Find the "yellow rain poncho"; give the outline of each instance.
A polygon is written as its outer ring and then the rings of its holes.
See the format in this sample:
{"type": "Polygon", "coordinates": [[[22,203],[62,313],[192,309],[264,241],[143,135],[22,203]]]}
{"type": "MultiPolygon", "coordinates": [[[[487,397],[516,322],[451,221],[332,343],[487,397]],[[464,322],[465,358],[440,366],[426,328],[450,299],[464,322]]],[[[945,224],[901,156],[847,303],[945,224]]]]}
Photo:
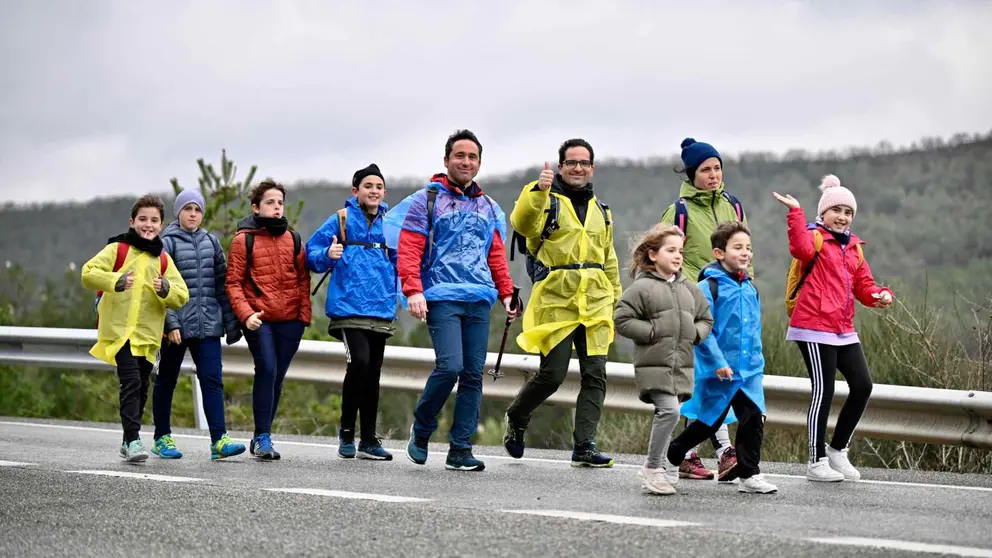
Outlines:
{"type": "Polygon", "coordinates": [[[85,288],[104,291],[98,307],[99,321],[97,342],[89,352],[95,357],[116,367],[116,353],[129,341],[132,355],[154,361],[162,341],[166,307],[178,310],[189,300],[189,293],[185,283],[170,256],[164,277],[169,281],[169,292],[163,300],[155,291],[154,282],[161,270],[160,258],[132,247],[118,272],[112,271],[117,255],[117,242],[111,242],[81,268],[82,283],[85,288]],[[134,270],[134,281],[131,288],[122,292],[115,292],[114,288],[119,278],[130,270],[134,270]]]}
{"type": "Polygon", "coordinates": [[[526,185],[516,203],[510,218],[514,230],[527,238],[527,247],[532,252],[537,249],[552,195],[558,197],[560,227],[540,247],[537,257],[547,267],[584,263],[600,263],[604,269],[551,270],[547,277],[534,285],[523,319],[523,331],[517,338],[518,345],[527,352],[546,355],[580,325],[586,326],[587,351],[590,356],[606,355],[614,337],[613,317],[615,304],[622,293],[617,259],[613,243],[613,226],[608,227],[594,197],[588,201],[585,223],[581,223],[568,197],[554,191],[560,187],[557,183],[547,192],[535,187],[536,181],[526,185]]]}

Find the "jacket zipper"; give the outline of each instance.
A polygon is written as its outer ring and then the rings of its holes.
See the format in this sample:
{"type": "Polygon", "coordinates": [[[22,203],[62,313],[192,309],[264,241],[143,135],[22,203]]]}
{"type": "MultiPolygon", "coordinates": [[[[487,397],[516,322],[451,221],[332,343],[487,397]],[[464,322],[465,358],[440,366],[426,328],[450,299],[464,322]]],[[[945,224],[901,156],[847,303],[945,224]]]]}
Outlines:
{"type": "MultiPolygon", "coordinates": [[[[853,303],[851,275],[847,267],[847,257],[846,253],[848,246],[844,245],[842,248],[842,257],[843,267],[845,275],[846,292],[846,298],[844,310],[845,318],[848,314],[848,306],[851,306],[853,303]]],[[[853,311],[852,314],[852,328],[853,326],[853,311]]]]}
{"type": "Polygon", "coordinates": [[[681,308],[679,303],[674,281],[669,283],[676,308],[676,330],[674,352],[675,357],[674,359],[675,365],[673,368],[673,381],[678,369],[681,365],[679,357],[679,351],[678,349],[681,338],[681,308]]]}

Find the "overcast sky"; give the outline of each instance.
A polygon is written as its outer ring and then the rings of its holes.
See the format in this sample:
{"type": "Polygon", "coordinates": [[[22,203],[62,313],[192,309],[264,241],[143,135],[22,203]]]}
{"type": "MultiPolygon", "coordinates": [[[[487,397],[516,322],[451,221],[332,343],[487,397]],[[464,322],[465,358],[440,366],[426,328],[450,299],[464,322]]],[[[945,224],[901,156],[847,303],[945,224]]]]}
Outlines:
{"type": "Polygon", "coordinates": [[[713,143],[722,152],[873,145],[884,139],[901,146],[925,136],[992,130],[992,1],[781,2],[541,1],[460,2],[230,1],[106,1],[0,0],[0,201],[81,200],[99,196],[168,191],[172,175],[186,186],[196,186],[196,158],[218,161],[222,147],[244,169],[256,162],[260,175],[287,181],[322,178],[347,182],[353,171],[375,160],[388,178],[425,178],[441,169],[445,137],[456,128],[469,127],[485,145],[480,180],[552,159],[561,140],[578,135],[590,140],[600,157],[636,158],[676,154],[685,135],[713,143]]]}

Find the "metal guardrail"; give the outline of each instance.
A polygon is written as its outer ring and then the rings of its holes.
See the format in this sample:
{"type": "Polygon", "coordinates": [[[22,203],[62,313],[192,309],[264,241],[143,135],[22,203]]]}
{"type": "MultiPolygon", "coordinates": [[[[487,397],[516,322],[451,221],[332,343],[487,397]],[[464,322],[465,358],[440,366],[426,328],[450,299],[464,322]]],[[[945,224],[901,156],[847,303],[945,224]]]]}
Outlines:
{"type": "MultiPolygon", "coordinates": [[[[858,429],[858,435],[903,441],[985,448],[992,448],[992,392],[947,390],[875,384],[867,411],[858,429]]],[[[87,354],[96,339],[96,330],[54,328],[0,327],[0,363],[84,370],[109,370],[113,368],[87,354]]],[[[764,379],[768,427],[805,432],[810,392],[808,379],[767,375],[764,379]]],[[[304,340],[287,374],[288,379],[343,385],[346,365],[344,346],[340,343],[304,340]]],[[[434,352],[429,349],[387,346],[381,378],[381,389],[420,392],[434,364],[434,352]]],[[[617,411],[652,412],[653,408],[638,399],[632,365],[610,362],[607,366],[608,383],[605,408],[617,411]]],[[[529,375],[538,372],[538,356],[506,354],[500,366],[507,375],[496,383],[485,377],[483,392],[486,399],[510,400],[529,375]]],[[[245,341],[223,348],[225,375],[253,376],[253,361],[245,341]]],[[[580,383],[578,362],[573,359],[565,382],[548,400],[550,404],[574,407],[580,383]]],[[[830,425],[834,425],[839,407],[848,393],[846,383],[837,382],[830,425]]],[[[200,409],[197,427],[207,428],[199,400],[198,383],[194,381],[195,408],[200,409]]],[[[195,369],[188,355],[182,370],[192,374],[195,369]]],[[[487,369],[495,366],[496,354],[490,353],[487,358],[487,369]]]]}

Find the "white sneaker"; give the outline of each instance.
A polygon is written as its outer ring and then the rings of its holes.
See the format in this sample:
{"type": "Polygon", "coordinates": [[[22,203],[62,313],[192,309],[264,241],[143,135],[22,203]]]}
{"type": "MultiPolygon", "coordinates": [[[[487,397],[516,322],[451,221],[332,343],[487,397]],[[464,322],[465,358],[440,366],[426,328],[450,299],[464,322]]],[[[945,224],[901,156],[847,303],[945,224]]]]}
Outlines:
{"type": "Polygon", "coordinates": [[[758,474],[746,479],[741,479],[740,485],[738,491],[744,493],[752,493],[767,494],[777,492],[777,487],[766,481],[762,475],[758,474]]]}
{"type": "Polygon", "coordinates": [[[830,467],[835,471],[843,474],[846,480],[860,480],[861,476],[859,471],[852,465],[848,457],[848,449],[840,450],[836,450],[827,444],[826,449],[826,453],[830,467]]]}
{"type": "Polygon", "coordinates": [[[809,463],[807,469],[806,477],[808,481],[825,482],[840,482],[845,480],[845,476],[831,468],[829,463],[828,458],[824,457],[813,463],[809,463]]]}
{"type": "Polygon", "coordinates": [[[675,494],[676,491],[669,481],[664,468],[651,469],[643,468],[639,473],[642,483],[643,488],[654,494],[665,495],[675,494]]]}

